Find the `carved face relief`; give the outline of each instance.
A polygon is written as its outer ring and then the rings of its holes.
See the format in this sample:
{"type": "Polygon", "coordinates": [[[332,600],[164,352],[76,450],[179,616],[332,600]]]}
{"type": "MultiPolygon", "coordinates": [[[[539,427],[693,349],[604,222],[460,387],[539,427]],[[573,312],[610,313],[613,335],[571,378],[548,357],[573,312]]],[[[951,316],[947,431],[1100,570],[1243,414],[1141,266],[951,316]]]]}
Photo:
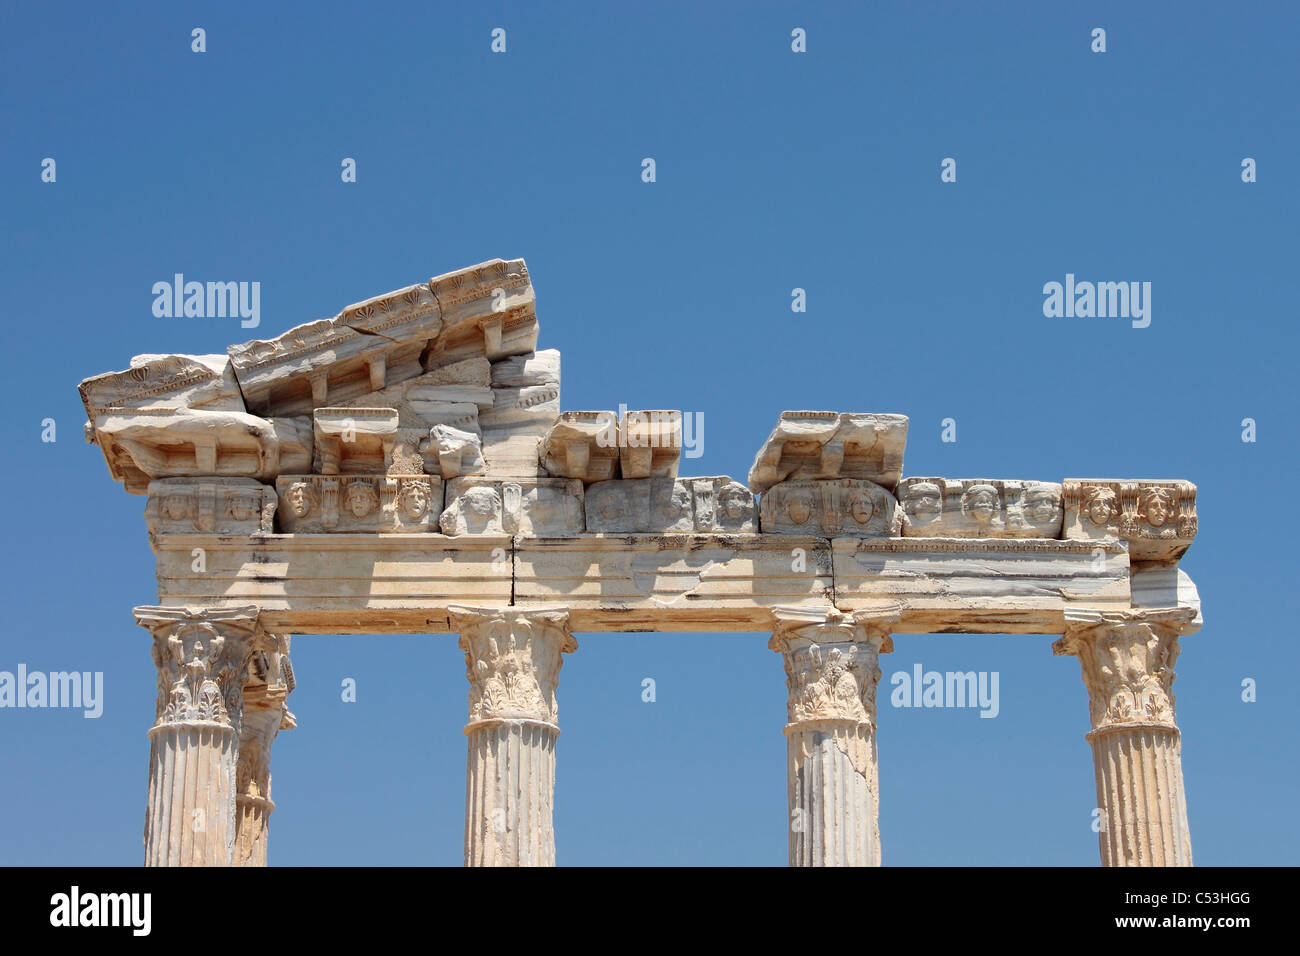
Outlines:
{"type": "Polygon", "coordinates": [[[741,519],[745,512],[747,502],[742,492],[736,486],[725,486],[719,494],[720,510],[725,517],[733,521],[741,519]]]}
{"type": "Polygon", "coordinates": [[[810,517],[812,513],[812,502],[809,493],[802,491],[789,495],[786,504],[787,514],[792,522],[797,525],[804,524],[810,517]]]}
{"type": "Polygon", "coordinates": [[[1111,489],[1106,487],[1092,487],[1087,489],[1083,503],[1083,509],[1093,524],[1101,526],[1108,523],[1112,516],[1118,513],[1118,504],[1115,492],[1111,489]]]}
{"type": "Polygon", "coordinates": [[[848,506],[848,512],[858,524],[865,525],[870,521],[875,511],[875,507],[869,496],[860,490],[851,496],[848,506]]]}
{"type": "Polygon", "coordinates": [[[294,516],[298,518],[305,518],[312,511],[315,504],[315,495],[310,485],[305,482],[296,482],[289,489],[286,495],[286,499],[294,516]]]}
{"type": "Polygon", "coordinates": [[[615,494],[605,493],[600,499],[597,507],[600,518],[608,522],[612,522],[622,516],[623,510],[622,503],[619,496],[615,494]]]}
{"type": "Polygon", "coordinates": [[[498,506],[498,499],[496,491],[489,487],[477,487],[468,490],[463,497],[468,512],[482,518],[491,518],[495,513],[498,506]]]}
{"type": "Polygon", "coordinates": [[[1060,519],[1060,507],[1058,496],[1049,488],[1044,488],[1037,486],[1032,486],[1025,492],[1025,514],[1033,523],[1050,525],[1060,519]]]}
{"type": "Polygon", "coordinates": [[[963,511],[973,516],[980,525],[987,525],[998,511],[998,491],[992,485],[972,485],[966,492],[963,502],[963,511]]]}
{"type": "Polygon", "coordinates": [[[1172,496],[1165,488],[1150,488],[1143,492],[1140,504],[1142,513],[1150,525],[1154,528],[1158,528],[1164,525],[1173,514],[1173,507],[1172,496]]]}
{"type": "Polygon", "coordinates": [[[166,495],[163,501],[163,511],[167,518],[174,520],[179,520],[188,516],[189,510],[189,502],[187,496],[176,494],[166,495]]]}
{"type": "Polygon", "coordinates": [[[919,483],[908,488],[904,497],[903,504],[905,511],[911,519],[918,523],[927,523],[942,515],[942,494],[938,486],[931,483],[919,483]]]}
{"type": "Polygon", "coordinates": [[[407,482],[403,487],[400,497],[400,504],[407,517],[413,521],[419,519],[427,512],[430,501],[429,491],[423,482],[407,482]]]}
{"type": "Polygon", "coordinates": [[[258,514],[260,502],[256,499],[248,495],[236,495],[230,502],[230,515],[239,521],[250,520],[258,514]]]}
{"type": "Polygon", "coordinates": [[[377,505],[378,501],[376,493],[368,483],[354,482],[349,485],[346,493],[345,504],[356,518],[361,518],[371,513],[377,505]]]}

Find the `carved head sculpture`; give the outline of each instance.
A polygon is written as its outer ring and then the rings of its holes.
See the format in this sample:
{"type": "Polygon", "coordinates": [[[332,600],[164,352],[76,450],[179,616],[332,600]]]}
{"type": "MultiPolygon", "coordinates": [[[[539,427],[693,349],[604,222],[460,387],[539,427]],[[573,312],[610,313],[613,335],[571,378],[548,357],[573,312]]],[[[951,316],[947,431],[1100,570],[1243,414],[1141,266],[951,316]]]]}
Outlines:
{"type": "Polygon", "coordinates": [[[1081,504],[1081,512],[1085,513],[1094,525],[1104,525],[1121,512],[1118,497],[1114,490],[1106,486],[1090,486],[1085,488],[1081,504]]]}
{"type": "Polygon", "coordinates": [[[188,496],[180,494],[169,494],[164,497],[162,509],[166,517],[172,520],[180,520],[189,515],[189,503],[188,496]]]}
{"type": "Polygon", "coordinates": [[[623,504],[620,496],[611,489],[606,489],[603,494],[599,495],[597,506],[597,512],[600,518],[606,521],[613,521],[619,518],[623,513],[623,504]]]}
{"type": "Polygon", "coordinates": [[[295,482],[286,493],[286,500],[294,517],[303,518],[310,514],[317,504],[316,493],[308,482],[295,482]]]}
{"type": "Polygon", "coordinates": [[[482,518],[489,518],[493,516],[499,507],[500,501],[496,491],[490,487],[475,487],[466,491],[463,496],[467,512],[482,518]]]}
{"type": "Polygon", "coordinates": [[[980,483],[970,486],[964,493],[961,506],[963,514],[974,518],[979,525],[984,526],[990,523],[998,511],[999,503],[999,493],[997,488],[990,484],[980,483]]]}
{"type": "Polygon", "coordinates": [[[903,506],[906,513],[915,523],[927,523],[942,515],[942,491],[937,484],[930,482],[919,482],[909,486],[904,495],[903,506]]]}
{"type": "Polygon", "coordinates": [[[872,518],[876,509],[871,497],[862,489],[851,492],[846,509],[849,515],[860,525],[866,525],[872,518]]]}
{"type": "Polygon", "coordinates": [[[409,481],[403,484],[399,497],[399,504],[408,518],[414,521],[419,519],[427,512],[430,502],[430,494],[427,485],[422,481],[409,481]]]}
{"type": "Polygon", "coordinates": [[[797,525],[804,524],[812,516],[813,506],[811,492],[801,489],[790,492],[786,499],[786,508],[787,514],[792,522],[797,525]]]}
{"type": "Polygon", "coordinates": [[[1024,493],[1024,512],[1027,518],[1038,524],[1052,524],[1059,520],[1061,512],[1059,495],[1053,487],[1039,482],[1028,486],[1024,493]]]}
{"type": "Polygon", "coordinates": [[[230,515],[238,521],[246,521],[258,515],[260,511],[260,500],[252,495],[240,493],[234,496],[230,502],[230,515]]]}
{"type": "Polygon", "coordinates": [[[345,496],[345,504],[356,518],[362,518],[374,511],[378,505],[378,497],[373,487],[367,482],[353,481],[348,486],[345,496]]]}
{"type": "Polygon", "coordinates": [[[728,519],[735,521],[741,519],[748,506],[748,500],[743,488],[734,482],[723,487],[720,491],[718,497],[720,512],[728,519]]]}
{"type": "Polygon", "coordinates": [[[1175,508],[1172,494],[1169,489],[1157,486],[1144,489],[1139,499],[1139,513],[1152,528],[1160,528],[1175,514],[1175,508]]]}

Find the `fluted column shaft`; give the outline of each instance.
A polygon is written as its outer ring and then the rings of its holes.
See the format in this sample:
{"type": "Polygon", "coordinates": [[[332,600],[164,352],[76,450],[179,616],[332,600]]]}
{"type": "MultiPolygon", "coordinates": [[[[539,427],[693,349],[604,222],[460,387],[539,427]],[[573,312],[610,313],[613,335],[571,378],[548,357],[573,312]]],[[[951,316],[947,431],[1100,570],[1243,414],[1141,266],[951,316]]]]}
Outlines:
{"type": "Polygon", "coordinates": [[[267,635],[268,646],[256,650],[250,658],[248,681],[243,688],[244,718],[240,737],[236,777],[236,842],[232,864],[245,867],[265,867],[268,859],[269,816],[276,806],[271,798],[270,762],[272,746],[279,731],[296,728],[296,719],[287,706],[287,699],[295,684],[289,656],[290,639],[289,635],[267,635]]]}
{"type": "Polygon", "coordinates": [[[556,691],[563,654],[577,649],[577,642],[569,631],[566,608],[509,609],[505,610],[451,607],[451,621],[461,634],[459,645],[466,655],[467,677],[470,682],[466,806],[465,861],[467,866],[554,866],[555,860],[553,821],[556,739],[558,735],[556,691]]]}
{"type": "Polygon", "coordinates": [[[135,611],[136,620],[153,635],[153,659],[159,675],[155,723],[149,732],[151,747],[148,799],[144,840],[146,866],[227,866],[232,864],[236,830],[235,775],[243,708],[242,691],[247,675],[249,654],[258,633],[256,607],[203,611],[143,606],[135,611]]]}
{"type": "Polygon", "coordinates": [[[1195,613],[1184,608],[1164,611],[1068,612],[1066,634],[1052,646],[1056,654],[1078,657],[1089,694],[1092,729],[1087,737],[1093,752],[1098,807],[1101,812],[1099,846],[1102,866],[1192,866],[1192,852],[1181,763],[1180,730],[1176,727],[1172,686],[1181,630],[1195,613]]]}
{"type": "Polygon", "coordinates": [[[788,760],[789,862],[791,866],[879,866],[881,861],[878,809],[878,769],[876,734],[876,692],[880,675],[878,655],[893,650],[887,626],[899,617],[896,606],[850,615],[830,609],[777,608],[777,625],[769,646],[783,655],[788,689],[786,737],[788,760]]]}

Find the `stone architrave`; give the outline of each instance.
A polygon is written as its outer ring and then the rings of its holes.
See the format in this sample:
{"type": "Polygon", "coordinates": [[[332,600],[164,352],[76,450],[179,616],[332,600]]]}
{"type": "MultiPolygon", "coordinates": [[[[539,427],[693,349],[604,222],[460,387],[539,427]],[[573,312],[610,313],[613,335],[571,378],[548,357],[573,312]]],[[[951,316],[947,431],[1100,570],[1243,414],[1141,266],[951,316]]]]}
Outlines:
{"type": "Polygon", "coordinates": [[[903,535],[911,537],[957,538],[1060,538],[1062,528],[1061,484],[1048,482],[989,479],[953,479],[912,477],[901,480],[897,489],[897,497],[901,505],[903,535]]]}
{"type": "Polygon", "coordinates": [[[790,866],[880,866],[881,858],[878,816],[878,767],[876,733],[876,693],[881,674],[877,657],[893,650],[890,628],[898,622],[900,609],[896,603],[846,614],[831,608],[800,607],[778,608],[773,612],[777,622],[769,647],[783,655],[788,689],[786,736],[788,753],[789,859],[790,866]]]}
{"type": "Polygon", "coordinates": [[[287,698],[296,686],[289,656],[290,636],[268,634],[265,641],[250,656],[248,680],[242,691],[244,710],[236,772],[236,842],[233,865],[247,867],[263,867],[267,866],[269,817],[275,806],[271,798],[270,766],[272,745],[279,731],[297,727],[296,717],[288,710],[287,698]]]}
{"type": "Polygon", "coordinates": [[[1181,763],[1180,733],[1175,721],[1173,683],[1180,633],[1186,633],[1197,615],[1193,607],[1105,612],[1082,609],[1066,612],[1066,631],[1053,646],[1054,654],[1078,657],[1089,696],[1092,731],[1086,736],[1093,750],[1098,806],[1101,813],[1099,844],[1102,866],[1192,866],[1192,854],[1181,763]]]}
{"type": "Polygon", "coordinates": [[[447,483],[446,504],[440,523],[442,532],[447,535],[482,534],[515,534],[542,537],[555,537],[579,534],[584,530],[583,505],[583,485],[580,479],[544,478],[499,479],[468,477],[453,479],[447,483]]]}
{"type": "Polygon", "coordinates": [[[587,531],[618,534],[684,532],[757,533],[758,525],[754,497],[746,487],[726,476],[697,478],[670,478],[622,479],[598,482],[587,486],[584,493],[587,531]]]}
{"type": "Polygon", "coordinates": [[[770,487],[760,498],[760,526],[763,533],[785,535],[857,535],[890,537],[899,535],[901,522],[897,501],[888,490],[870,481],[855,479],[834,480],[789,480],[770,487]]]}
{"type": "Polygon", "coordinates": [[[136,607],[135,620],[151,632],[158,685],[155,723],[149,733],[151,744],[148,803],[144,838],[146,866],[232,866],[236,841],[236,767],[243,720],[243,689],[247,681],[250,653],[266,639],[259,626],[256,606],[215,609],[136,607]]]}
{"type": "Polygon", "coordinates": [[[430,476],[341,475],[284,475],[277,479],[277,489],[281,503],[278,514],[281,530],[287,533],[432,533],[437,531],[443,503],[444,490],[441,478],[430,476]]]}
{"type": "Polygon", "coordinates": [[[866,480],[892,490],[901,478],[908,420],[903,414],[839,413],[827,411],[786,411],[781,413],[777,425],[758,453],[749,474],[748,483],[753,492],[762,493],[778,483],[794,479],[830,479],[845,478],[866,480]]]}
{"type": "Polygon", "coordinates": [[[556,692],[563,654],[577,650],[577,642],[568,629],[568,615],[565,607],[498,608],[449,607],[449,622],[460,634],[459,647],[465,651],[466,675],[470,683],[469,703],[465,849],[466,866],[554,866],[555,860],[553,821],[556,739],[558,735],[556,692]]]}
{"type": "Polygon", "coordinates": [[[253,479],[225,478],[174,478],[151,481],[148,487],[149,498],[145,508],[145,521],[151,535],[172,533],[239,534],[272,534],[278,499],[274,489],[253,479]]]}
{"type": "Polygon", "coordinates": [[[1064,479],[1063,494],[1065,516],[1064,537],[1088,540],[1122,539],[1128,541],[1133,562],[1176,562],[1188,550],[1197,532],[1196,485],[1183,480],[1064,479]]]}

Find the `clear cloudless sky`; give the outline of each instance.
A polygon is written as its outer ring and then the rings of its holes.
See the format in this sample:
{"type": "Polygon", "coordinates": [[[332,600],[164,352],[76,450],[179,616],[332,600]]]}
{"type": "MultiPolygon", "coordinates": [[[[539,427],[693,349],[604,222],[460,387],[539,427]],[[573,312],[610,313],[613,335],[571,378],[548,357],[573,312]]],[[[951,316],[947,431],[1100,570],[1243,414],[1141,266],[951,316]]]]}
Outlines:
{"type": "MultiPolygon", "coordinates": [[[[565,409],[676,408],[704,414],[704,457],[683,462],[682,474],[744,476],[780,410],[810,408],[909,414],[905,475],[1058,479],[1069,476],[1189,478],[1199,486],[1200,535],[1181,564],[1200,586],[1206,626],[1184,641],[1175,686],[1195,860],[1201,864],[1297,863],[1295,519],[1286,482],[1296,475],[1298,19],[1293,3],[404,3],[8,4],[0,31],[0,273],[3,277],[4,609],[0,669],[103,671],[106,705],[97,721],[70,710],[0,710],[0,864],[139,864],[155,684],[148,637],[130,611],[157,598],[141,497],[126,495],[82,436],[81,378],[126,367],[134,353],[207,353],[336,313],[346,304],[493,257],[525,257],[535,282],[542,346],[562,350],[565,409]],[[192,279],[261,282],[261,327],[228,318],[155,318],[151,287],[179,272],[192,279]],[[1044,318],[1042,286],[1065,278],[1152,282],[1152,320],[1044,318]],[[957,160],[957,183],[939,182],[944,157],[957,160]],[[1241,181],[1242,158],[1258,161],[1258,183],[1241,181]],[[340,182],[343,158],[357,160],[357,183],[340,182]],[[192,28],[206,29],[207,52],[191,53],[192,28]],[[807,53],[791,52],[793,28],[807,30],[807,53]],[[490,52],[493,28],[506,29],[507,52],[490,52]],[[957,442],[941,442],[942,419],[957,420],[957,442]],[[1107,52],[1091,52],[1093,27],[1106,29],[1107,52]],[[57,442],[41,442],[42,419],[56,419],[57,442]],[[794,288],[806,289],[807,313],[791,312],[794,288]],[[56,160],[57,182],[40,181],[44,158],[56,160]],[[1257,442],[1242,442],[1242,419],[1256,420],[1257,442]],[[642,182],[643,158],[656,160],[657,182],[642,182]]],[[[580,635],[562,675],[555,826],[560,864],[784,864],[786,855],[785,675],[764,634],[580,635]],[[644,677],[656,679],[657,701],[641,701],[644,677]]],[[[1076,660],[1051,655],[1052,635],[900,635],[882,667],[879,745],[883,855],[886,864],[1097,864],[1087,700],[1076,660]],[[890,707],[889,675],[914,666],[999,672],[1000,713],[890,707]]],[[[466,681],[455,635],[296,637],[296,728],[275,742],[271,862],[278,864],[461,864],[463,859],[466,681]],[[340,700],[346,677],[357,680],[356,703],[340,700]]]]}

